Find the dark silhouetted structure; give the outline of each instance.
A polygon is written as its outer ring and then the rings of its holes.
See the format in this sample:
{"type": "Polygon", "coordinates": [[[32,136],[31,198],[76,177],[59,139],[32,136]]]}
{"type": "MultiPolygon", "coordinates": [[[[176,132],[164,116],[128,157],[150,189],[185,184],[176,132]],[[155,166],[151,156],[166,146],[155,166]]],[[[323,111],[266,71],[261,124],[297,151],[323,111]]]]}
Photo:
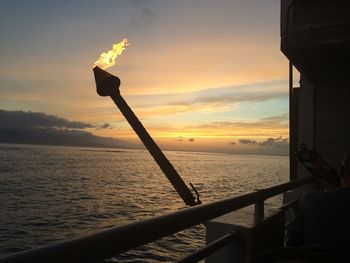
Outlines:
{"type": "Polygon", "coordinates": [[[346,154],[343,162],[341,166],[341,171],[340,175],[342,187],[328,191],[311,191],[304,194],[298,204],[296,213],[296,217],[292,225],[290,238],[286,244],[293,246],[322,245],[327,245],[333,247],[348,247],[350,243],[350,211],[349,207],[350,199],[350,163],[349,154],[346,154]]]}

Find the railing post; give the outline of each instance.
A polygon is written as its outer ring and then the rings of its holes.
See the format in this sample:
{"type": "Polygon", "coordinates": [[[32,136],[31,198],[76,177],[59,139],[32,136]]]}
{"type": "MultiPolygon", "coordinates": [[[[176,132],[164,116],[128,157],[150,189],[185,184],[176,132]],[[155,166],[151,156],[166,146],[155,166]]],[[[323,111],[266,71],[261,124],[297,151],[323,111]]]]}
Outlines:
{"type": "Polygon", "coordinates": [[[264,217],[264,200],[260,200],[255,203],[255,212],[254,210],[255,216],[255,220],[258,221],[263,219],[264,217]]]}
{"type": "Polygon", "coordinates": [[[260,197],[255,200],[259,205],[258,205],[264,213],[265,217],[256,219],[255,210],[252,205],[249,206],[214,219],[207,222],[207,234],[206,232],[207,243],[210,243],[222,236],[233,231],[241,233],[243,242],[232,244],[215,252],[206,259],[206,263],[214,263],[218,262],[225,263],[233,262],[238,263],[248,263],[256,256],[266,250],[275,247],[283,246],[284,236],[284,213],[278,208],[267,204],[264,209],[264,197],[260,197]]]}
{"type": "MultiPolygon", "coordinates": [[[[176,262],[177,263],[189,263],[198,262],[203,259],[204,259],[218,250],[226,246],[232,247],[234,246],[238,247],[237,243],[243,243],[241,234],[237,231],[233,231],[212,242],[201,249],[200,249],[176,262]]],[[[243,250],[243,248],[241,245],[241,250],[243,250]]]]}
{"type": "MultiPolygon", "coordinates": [[[[255,202],[254,207],[254,216],[256,221],[260,221],[264,219],[264,205],[265,199],[259,199],[255,202]]],[[[256,191],[261,193],[262,192],[266,190],[262,189],[256,189],[256,191]]]]}

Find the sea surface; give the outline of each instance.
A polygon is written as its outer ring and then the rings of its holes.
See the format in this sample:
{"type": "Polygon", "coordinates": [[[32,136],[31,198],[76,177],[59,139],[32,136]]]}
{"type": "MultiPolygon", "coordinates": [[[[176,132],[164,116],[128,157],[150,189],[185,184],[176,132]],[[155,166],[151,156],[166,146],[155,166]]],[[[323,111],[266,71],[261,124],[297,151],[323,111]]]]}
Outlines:
{"type": "MultiPolygon", "coordinates": [[[[180,198],[147,151],[143,150],[108,149],[73,147],[0,144],[0,257],[13,253],[66,239],[74,238],[84,235],[175,211],[185,207],[180,198]]],[[[288,181],[288,169],[289,161],[287,157],[225,154],[196,152],[169,151],[165,153],[186,183],[193,183],[199,192],[204,203],[249,192],[259,188],[265,187],[288,181]]],[[[114,262],[173,262],[192,252],[205,244],[205,231],[204,226],[199,225],[108,260],[114,262]]],[[[275,205],[279,204],[280,198],[267,200],[275,205]]]]}

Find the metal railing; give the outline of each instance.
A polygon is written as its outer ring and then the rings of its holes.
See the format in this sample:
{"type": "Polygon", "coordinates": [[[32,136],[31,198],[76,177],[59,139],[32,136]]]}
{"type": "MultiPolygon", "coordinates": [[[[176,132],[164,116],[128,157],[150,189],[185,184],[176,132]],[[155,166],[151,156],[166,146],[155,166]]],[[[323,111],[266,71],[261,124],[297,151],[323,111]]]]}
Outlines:
{"type": "Polygon", "coordinates": [[[236,231],[232,232],[227,234],[216,240],[204,247],[187,256],[176,262],[177,263],[190,263],[197,262],[203,259],[229,244],[235,242],[239,242],[243,239],[242,234],[236,231]]]}
{"type": "Polygon", "coordinates": [[[255,203],[262,204],[264,200],[303,185],[314,182],[312,177],[289,182],[242,195],[237,197],[232,197],[209,203],[188,208],[164,215],[99,232],[94,234],[33,249],[4,257],[0,259],[0,263],[29,262],[44,263],[49,262],[53,263],[60,262],[73,263],[84,262],[86,263],[106,259],[135,248],[207,221],[255,203]]]}

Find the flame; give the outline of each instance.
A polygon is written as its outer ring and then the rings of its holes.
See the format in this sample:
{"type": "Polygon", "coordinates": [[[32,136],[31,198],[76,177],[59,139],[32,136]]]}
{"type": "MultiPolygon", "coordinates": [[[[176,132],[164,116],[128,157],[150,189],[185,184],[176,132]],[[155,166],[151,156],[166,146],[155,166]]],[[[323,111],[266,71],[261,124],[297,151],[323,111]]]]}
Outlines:
{"type": "Polygon", "coordinates": [[[124,38],[122,41],[116,44],[113,44],[113,46],[112,50],[110,50],[101,54],[98,60],[94,63],[93,67],[97,66],[101,68],[101,69],[105,69],[115,65],[117,56],[122,54],[122,53],[126,48],[126,47],[130,45],[127,38],[124,38]]]}

